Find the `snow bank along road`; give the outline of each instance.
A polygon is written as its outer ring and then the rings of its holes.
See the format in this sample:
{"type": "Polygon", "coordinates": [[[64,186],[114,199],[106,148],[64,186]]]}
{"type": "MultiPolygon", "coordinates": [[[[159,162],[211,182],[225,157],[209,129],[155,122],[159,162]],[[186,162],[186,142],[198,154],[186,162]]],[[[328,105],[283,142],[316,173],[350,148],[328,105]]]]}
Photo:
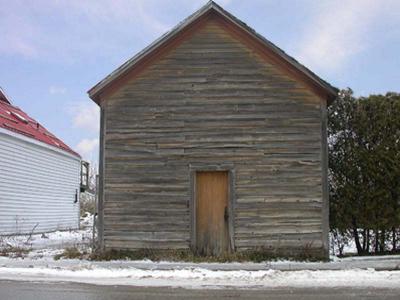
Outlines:
{"type": "Polygon", "coordinates": [[[335,270],[313,271],[308,270],[298,271],[286,271],[270,270],[248,271],[243,270],[227,271],[217,271],[200,268],[189,268],[165,270],[147,270],[132,268],[111,269],[78,265],[67,269],[53,268],[14,268],[0,267],[0,280],[12,280],[58,282],[75,282],[102,285],[125,285],[141,287],[177,287],[193,289],[230,287],[252,289],[277,288],[287,287],[302,288],[335,287],[362,288],[379,288],[400,289],[400,271],[376,271],[372,269],[364,270],[357,269],[345,270],[335,270]]]}

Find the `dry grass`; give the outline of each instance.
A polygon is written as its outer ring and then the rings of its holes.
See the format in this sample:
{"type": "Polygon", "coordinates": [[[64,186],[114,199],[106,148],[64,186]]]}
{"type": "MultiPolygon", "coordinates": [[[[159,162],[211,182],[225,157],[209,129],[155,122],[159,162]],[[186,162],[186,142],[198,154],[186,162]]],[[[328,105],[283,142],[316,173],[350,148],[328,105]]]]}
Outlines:
{"type": "Polygon", "coordinates": [[[8,246],[1,249],[0,250],[0,256],[2,256],[14,258],[23,258],[27,256],[27,254],[32,250],[30,249],[29,249],[21,247],[8,246]]]}
{"type": "Polygon", "coordinates": [[[85,259],[89,258],[89,256],[88,252],[79,250],[78,247],[74,246],[76,247],[71,247],[65,248],[63,252],[60,254],[55,255],[53,259],[58,260],[62,258],[71,259],[85,259]]]}
{"type": "Polygon", "coordinates": [[[139,250],[110,250],[101,252],[101,251],[94,252],[88,257],[92,260],[103,260],[107,261],[112,260],[139,260],[148,259],[152,261],[163,261],[186,262],[193,262],[197,263],[204,262],[218,262],[222,263],[229,262],[256,262],[273,261],[280,259],[307,261],[317,261],[326,260],[322,257],[316,257],[312,255],[310,249],[306,249],[299,254],[291,257],[280,256],[269,251],[263,250],[228,253],[221,256],[202,256],[194,254],[191,250],[163,250],[141,249],[139,250]]]}

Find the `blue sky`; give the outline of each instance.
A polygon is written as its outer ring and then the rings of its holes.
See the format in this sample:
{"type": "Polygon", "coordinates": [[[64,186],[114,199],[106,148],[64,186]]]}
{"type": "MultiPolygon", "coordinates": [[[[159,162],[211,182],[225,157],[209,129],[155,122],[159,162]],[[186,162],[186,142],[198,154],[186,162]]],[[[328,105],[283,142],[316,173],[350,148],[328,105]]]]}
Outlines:
{"type": "MultiPolygon", "coordinates": [[[[125,61],[204,4],[207,0],[133,0],[129,1],[117,0],[54,0],[18,1],[0,0],[0,83],[12,101],[89,160],[96,161],[98,144],[98,108],[86,95],[87,90],[125,61]]],[[[400,91],[400,0],[334,0],[330,1],[304,0],[269,1],[265,0],[221,0],[216,2],[255,29],[264,36],[329,82],[339,88],[351,87],[358,96],[389,91],[400,91]]]]}

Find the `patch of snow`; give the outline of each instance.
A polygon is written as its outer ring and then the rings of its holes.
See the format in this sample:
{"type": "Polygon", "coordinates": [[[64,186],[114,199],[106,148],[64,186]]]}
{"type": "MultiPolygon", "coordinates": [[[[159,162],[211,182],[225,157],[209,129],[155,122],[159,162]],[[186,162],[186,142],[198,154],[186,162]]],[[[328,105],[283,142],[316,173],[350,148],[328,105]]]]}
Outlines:
{"type": "Polygon", "coordinates": [[[346,254],[355,254],[359,253],[357,251],[356,245],[354,241],[354,240],[350,239],[352,240],[349,240],[347,244],[346,243],[343,249],[343,253],[346,254]]]}
{"type": "Polygon", "coordinates": [[[93,221],[94,219],[93,214],[86,212],[84,216],[82,217],[81,218],[80,223],[81,227],[85,228],[89,228],[92,229],[93,225],[93,221]]]}
{"type": "Polygon", "coordinates": [[[285,272],[274,270],[246,271],[242,270],[236,271],[215,271],[199,268],[192,268],[169,270],[144,270],[133,268],[114,269],[100,268],[94,268],[90,266],[76,266],[68,270],[43,268],[0,268],[0,279],[13,279],[17,278],[21,280],[65,281],[109,285],[152,286],[161,286],[191,288],[215,288],[226,287],[249,288],[295,287],[376,287],[399,288],[400,276],[400,271],[376,271],[372,269],[362,270],[316,271],[295,271],[285,272]]]}
{"type": "Polygon", "coordinates": [[[13,248],[18,249],[22,249],[31,251],[26,256],[33,258],[34,257],[40,258],[44,256],[53,256],[60,253],[67,247],[77,247],[81,249],[88,249],[92,241],[93,215],[86,213],[81,219],[80,229],[78,230],[57,231],[53,232],[28,235],[16,235],[0,237],[0,250],[13,248]]]}

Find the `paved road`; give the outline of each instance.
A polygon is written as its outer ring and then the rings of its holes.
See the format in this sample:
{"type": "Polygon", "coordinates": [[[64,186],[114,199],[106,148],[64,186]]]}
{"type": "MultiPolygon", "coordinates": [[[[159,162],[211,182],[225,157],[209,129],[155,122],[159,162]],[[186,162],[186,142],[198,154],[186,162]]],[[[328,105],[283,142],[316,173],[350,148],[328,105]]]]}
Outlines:
{"type": "Polygon", "coordinates": [[[322,299],[329,300],[362,299],[378,299],[385,300],[400,299],[400,289],[331,289],[327,288],[321,289],[280,289],[258,290],[191,290],[167,288],[150,288],[119,286],[101,286],[71,283],[37,283],[18,281],[0,281],[0,300],[96,300],[104,300],[153,299],[157,300],[178,299],[188,299],[192,300],[201,299],[244,299],[293,300],[291,299],[306,300],[322,299]]]}

